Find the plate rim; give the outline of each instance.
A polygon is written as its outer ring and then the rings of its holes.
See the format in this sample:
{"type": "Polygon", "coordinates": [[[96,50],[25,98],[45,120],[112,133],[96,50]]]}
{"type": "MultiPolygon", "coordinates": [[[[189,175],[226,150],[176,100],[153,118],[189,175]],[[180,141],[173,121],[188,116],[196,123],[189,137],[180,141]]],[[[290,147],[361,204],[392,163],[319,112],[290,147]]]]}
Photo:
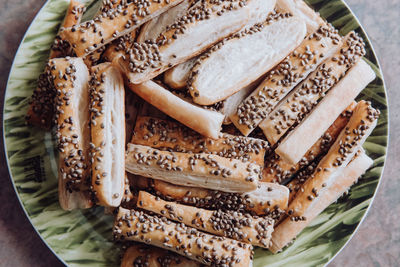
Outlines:
{"type": "MultiPolygon", "coordinates": [[[[380,61],[380,59],[377,55],[374,45],[363,25],[348,4],[346,0],[340,0],[345,6],[352,16],[357,22],[362,32],[365,36],[370,47],[381,75],[382,84],[385,94],[387,114],[387,124],[385,153],[382,170],[379,176],[378,182],[372,197],[370,198],[370,202],[361,219],[345,243],[323,266],[327,266],[344,250],[357,232],[363,223],[369,213],[372,206],[381,186],[381,185],[385,171],[388,154],[388,149],[390,146],[391,135],[390,134],[390,107],[388,99],[388,93],[385,78],[380,61]]],[[[6,162],[8,175],[19,203],[32,228],[39,238],[59,261],[66,266],[69,266],[62,257],[57,253],[54,250],[38,231],[38,230],[33,223],[31,217],[28,213],[19,193],[17,189],[11,170],[8,153],[7,144],[5,133],[5,124],[4,113],[6,106],[6,99],[9,88],[9,84],[11,76],[15,67],[15,60],[20,51],[28,33],[43,10],[52,0],[47,0],[39,9],[27,28],[19,44],[10,67],[6,84],[3,96],[4,96],[2,114],[3,114],[2,123],[3,130],[2,131],[4,158],[6,162]]]]}

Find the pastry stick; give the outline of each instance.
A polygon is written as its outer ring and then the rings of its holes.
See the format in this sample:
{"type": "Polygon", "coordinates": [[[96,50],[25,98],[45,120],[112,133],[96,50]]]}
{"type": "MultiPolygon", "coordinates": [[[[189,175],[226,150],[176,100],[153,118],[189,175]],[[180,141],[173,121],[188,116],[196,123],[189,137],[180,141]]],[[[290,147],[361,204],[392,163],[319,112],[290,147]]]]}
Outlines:
{"type": "Polygon", "coordinates": [[[304,23],[301,19],[294,17],[289,13],[284,14],[282,13],[272,12],[266,19],[227,38],[215,45],[204,54],[200,56],[192,69],[187,82],[188,89],[193,98],[193,101],[201,105],[210,105],[225,99],[256,80],[271,69],[280,62],[301,43],[306,35],[306,28],[304,23]]]}
{"type": "Polygon", "coordinates": [[[291,127],[302,120],[306,114],[310,111],[320,98],[324,96],[328,90],[332,88],[360,58],[365,55],[364,42],[355,32],[351,32],[345,37],[341,49],[328,59],[324,61],[321,65],[293,90],[289,94],[271,113],[268,117],[261,122],[259,126],[263,131],[270,143],[276,144],[279,140],[288,130],[291,127]]]}
{"type": "Polygon", "coordinates": [[[222,133],[219,138],[215,140],[205,137],[178,123],[166,120],[163,120],[151,117],[143,117],[139,116],[137,121],[131,143],[149,146],[163,150],[167,149],[178,152],[193,153],[200,153],[215,154],[223,157],[241,160],[244,162],[254,162],[260,165],[264,164],[264,156],[269,150],[268,142],[260,139],[238,136],[222,133]]]}
{"type": "Polygon", "coordinates": [[[154,180],[147,186],[142,187],[142,189],[147,189],[152,188],[156,195],[168,200],[172,200],[184,204],[206,209],[230,211],[229,210],[249,213],[256,215],[267,215],[275,219],[281,215],[281,213],[287,209],[288,203],[289,190],[285,186],[271,183],[260,183],[257,189],[253,191],[245,193],[229,193],[201,188],[195,187],[189,187],[172,184],[158,180],[154,180]]]}
{"type": "MultiPolygon", "coordinates": [[[[30,104],[26,118],[27,123],[48,130],[53,125],[54,119],[55,108],[54,104],[55,90],[54,90],[50,75],[49,64],[47,64],[43,73],[39,77],[37,86],[34,91],[29,104],[30,104]]],[[[63,22],[61,28],[69,27],[79,22],[85,9],[83,5],[74,0],[71,0],[63,22]]],[[[68,52],[69,46],[62,41],[57,34],[51,49],[49,59],[64,56],[71,53],[68,52]]]]}
{"type": "Polygon", "coordinates": [[[72,47],[75,53],[80,57],[88,54],[94,51],[118,38],[131,32],[144,23],[157,16],[179,3],[183,0],[173,0],[156,2],[149,0],[144,0],[142,1],[138,1],[121,3],[117,8],[107,10],[96,16],[93,20],[74,26],[65,29],[60,32],[61,38],[69,43],[72,47]]]}
{"type": "Polygon", "coordinates": [[[277,10],[284,12],[288,12],[303,19],[306,23],[307,29],[307,33],[310,34],[318,29],[318,28],[326,23],[315,10],[310,7],[302,0],[277,0],[277,10]]]}
{"type": "Polygon", "coordinates": [[[190,74],[193,67],[197,61],[198,57],[195,57],[172,68],[167,70],[164,74],[164,80],[165,84],[166,84],[172,88],[177,90],[186,88],[187,82],[188,79],[190,74]]]}
{"type": "Polygon", "coordinates": [[[125,91],[123,79],[118,69],[114,68],[108,63],[103,63],[92,68],[92,77],[90,83],[91,140],[92,181],[93,190],[100,205],[116,207],[120,205],[124,193],[125,181],[125,167],[124,163],[125,145],[125,91]]]}
{"type": "Polygon", "coordinates": [[[153,81],[148,81],[141,84],[135,84],[129,83],[129,88],[149,103],[173,118],[204,136],[214,139],[218,139],[224,117],[221,113],[203,108],[186,101],[153,81]]]}
{"type": "Polygon", "coordinates": [[[248,192],[256,189],[261,175],[261,166],[251,163],[244,163],[239,160],[225,158],[215,155],[200,153],[188,153],[163,151],[140,145],[128,144],[126,155],[126,171],[134,174],[161,180],[175,184],[213,189],[228,192],[248,192]]]}
{"type": "MultiPolygon", "coordinates": [[[[334,181],[330,184],[326,186],[324,191],[319,193],[319,197],[313,201],[313,206],[308,208],[303,214],[301,220],[296,219],[293,217],[288,217],[277,226],[272,234],[271,245],[269,249],[271,252],[276,253],[282,250],[286,246],[304,229],[322,212],[331,204],[346,192],[373,163],[372,159],[367,156],[364,151],[359,151],[352,161],[341,171],[337,170],[336,172],[334,181]]],[[[299,198],[297,195],[295,201],[299,198]]]]}
{"type": "Polygon", "coordinates": [[[341,41],[341,37],[331,25],[322,26],[315,32],[307,37],[298,48],[279,64],[275,68],[271,70],[264,81],[240,104],[235,113],[229,117],[233,123],[245,136],[249,135],[285,96],[310,73],[315,70],[320,63],[334,53],[340,48],[341,41]]]}
{"type": "Polygon", "coordinates": [[[89,115],[89,91],[88,87],[89,77],[88,69],[81,58],[61,58],[50,60],[50,65],[51,75],[57,95],[55,99],[56,107],[56,127],[57,147],[59,152],[58,185],[59,200],[61,207],[65,210],[70,210],[80,208],[88,208],[92,206],[91,197],[89,193],[90,174],[89,147],[90,140],[89,115]]]}
{"type": "Polygon", "coordinates": [[[369,102],[364,101],[360,101],[356,107],[350,120],[328,152],[326,156],[319,162],[318,166],[312,176],[308,179],[297,193],[295,198],[289,206],[289,213],[291,217],[298,218],[304,216],[307,210],[313,208],[321,197],[335,181],[337,177],[337,173],[341,171],[349,162],[354,157],[355,153],[359,150],[366,139],[370,134],[376,125],[380,112],[372,108],[369,102]]]}
{"type": "Polygon", "coordinates": [[[266,217],[253,217],[249,214],[245,214],[235,211],[220,211],[222,210],[213,211],[175,203],[171,202],[165,201],[144,191],[140,191],[137,204],[138,207],[155,213],[177,222],[183,223],[188,226],[193,227],[199,230],[213,234],[230,238],[257,246],[268,248],[274,223],[273,219],[266,217]]]}
{"type": "Polygon", "coordinates": [[[288,162],[294,164],[300,161],[303,156],[323,134],[340,114],[372,80],[374,80],[376,76],[374,72],[368,64],[363,60],[359,60],[347,73],[328,93],[318,104],[301,122],[298,126],[285,137],[275,151],[279,156],[288,162]]]}
{"type": "MultiPolygon", "coordinates": [[[[266,160],[264,169],[263,170],[263,181],[267,182],[280,183],[289,178],[302,168],[307,166],[313,161],[318,158],[326,152],[337,138],[341,131],[347,124],[354,109],[357,104],[354,100],[339,116],[335,121],[328,129],[318,140],[306,153],[302,158],[297,164],[292,164],[282,159],[275,153],[270,157],[266,160]]],[[[293,183],[290,183],[291,192],[297,188],[293,183]]]]}
{"type": "Polygon", "coordinates": [[[189,9],[184,15],[176,19],[156,40],[143,43],[135,43],[131,49],[126,51],[126,54],[115,64],[118,65],[132,83],[139,84],[149,80],[155,77],[168,69],[202,53],[207,49],[224,38],[238,31],[245,26],[252,17],[266,14],[274,8],[275,4],[275,0],[248,0],[244,2],[240,0],[224,1],[205,0],[189,9]]]}
{"type": "Polygon", "coordinates": [[[164,217],[156,215],[150,215],[139,211],[120,208],[116,218],[113,229],[114,239],[124,241],[135,241],[148,244],[169,250],[204,264],[212,266],[221,266],[225,263],[227,266],[250,267],[252,264],[252,245],[223,237],[218,237],[210,234],[204,233],[180,223],[173,222],[164,217]]]}
{"type": "Polygon", "coordinates": [[[170,251],[142,244],[135,244],[128,247],[124,253],[121,263],[120,267],[139,267],[143,266],[154,267],[200,267],[201,265],[199,262],[191,260],[178,254],[176,254],[170,251]]]}
{"type": "Polygon", "coordinates": [[[123,55],[125,50],[130,48],[135,41],[136,40],[137,32],[136,30],[135,30],[131,32],[123,36],[122,36],[115,40],[107,46],[102,56],[102,58],[106,61],[111,62],[114,60],[116,60],[123,55]]]}

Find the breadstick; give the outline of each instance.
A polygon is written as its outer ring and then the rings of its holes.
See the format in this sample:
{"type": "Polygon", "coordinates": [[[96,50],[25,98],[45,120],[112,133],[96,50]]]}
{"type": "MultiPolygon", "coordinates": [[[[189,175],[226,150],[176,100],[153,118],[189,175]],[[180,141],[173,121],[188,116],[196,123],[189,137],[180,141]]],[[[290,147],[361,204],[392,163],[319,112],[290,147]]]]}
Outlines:
{"type": "Polygon", "coordinates": [[[202,265],[200,263],[186,258],[180,255],[174,253],[170,251],[142,244],[134,244],[128,248],[124,253],[121,263],[120,267],[139,267],[143,266],[154,267],[199,267],[202,265]]]}
{"type": "Polygon", "coordinates": [[[278,142],[283,135],[287,132],[289,128],[301,121],[305,116],[316,104],[319,99],[325,95],[327,91],[331,89],[361,57],[365,55],[365,45],[362,39],[355,32],[351,32],[345,38],[340,51],[336,52],[333,56],[326,60],[300,84],[290,92],[288,96],[274,109],[268,117],[261,122],[259,126],[263,131],[269,142],[274,145],[278,142]]]}
{"type": "Polygon", "coordinates": [[[288,162],[295,164],[300,161],[303,156],[323,134],[340,114],[371,81],[375,79],[376,75],[369,65],[362,59],[347,72],[347,73],[328,93],[311,112],[303,119],[301,123],[282,140],[281,144],[277,147],[276,152],[279,156],[288,162]]]}
{"type": "Polygon", "coordinates": [[[243,28],[252,17],[269,13],[275,7],[275,0],[250,0],[244,1],[240,0],[224,1],[205,0],[194,6],[172,24],[156,40],[143,43],[137,43],[122,57],[115,63],[126,75],[131,83],[140,84],[153,78],[170,68],[186,61],[202,53],[214,44],[243,28]]]}
{"type": "Polygon", "coordinates": [[[244,162],[254,162],[260,165],[264,164],[264,156],[269,150],[269,146],[267,142],[259,139],[237,136],[227,134],[221,134],[219,139],[215,140],[205,137],[182,125],[171,121],[163,120],[151,117],[138,117],[131,143],[149,146],[163,150],[170,149],[177,152],[194,153],[204,153],[215,154],[223,157],[242,160],[244,162]]]}
{"type": "Polygon", "coordinates": [[[58,184],[60,206],[65,210],[70,210],[78,208],[88,208],[92,206],[91,198],[87,184],[90,178],[90,163],[88,159],[90,138],[89,119],[89,91],[88,87],[89,77],[88,69],[81,58],[61,58],[50,60],[50,70],[54,88],[57,93],[55,101],[56,107],[57,147],[59,151],[58,184]]]}
{"type": "Polygon", "coordinates": [[[90,88],[91,136],[91,150],[92,172],[92,187],[99,205],[116,207],[120,205],[124,193],[125,181],[125,166],[124,162],[125,144],[125,92],[123,79],[118,69],[114,68],[110,63],[103,63],[92,68],[92,77],[90,83],[90,88]]]}
{"type": "MultiPolygon", "coordinates": [[[[326,186],[324,191],[319,192],[319,197],[312,201],[315,203],[303,213],[301,220],[292,217],[288,217],[277,226],[272,234],[272,240],[269,250],[275,253],[279,252],[286,246],[324,210],[346,192],[373,163],[372,159],[368,157],[365,153],[360,151],[348,165],[342,170],[338,170],[334,180],[331,184],[326,186]]],[[[295,199],[299,199],[297,195],[295,199]]]]}
{"type": "Polygon", "coordinates": [[[260,22],[233,35],[225,39],[211,48],[204,54],[199,57],[191,71],[187,83],[188,89],[193,98],[193,101],[201,105],[210,105],[227,98],[258,79],[262,75],[270,70],[281,61],[301,43],[306,35],[306,30],[305,23],[301,19],[294,17],[289,13],[285,14],[281,13],[271,12],[265,22],[260,22]]]}
{"type": "Polygon", "coordinates": [[[184,100],[153,81],[148,81],[141,84],[135,84],[129,83],[129,88],[149,103],[173,118],[192,129],[207,137],[214,139],[218,139],[224,117],[221,113],[214,111],[208,110],[190,103],[184,100]]]}
{"type": "Polygon", "coordinates": [[[248,96],[239,106],[234,114],[230,118],[234,125],[246,136],[250,134],[258,125],[288,93],[310,73],[317,68],[320,63],[338,50],[341,43],[341,37],[331,25],[322,26],[315,32],[307,37],[298,48],[271,71],[269,73],[266,78],[253,93],[248,96]]]}
{"type": "Polygon", "coordinates": [[[295,198],[289,206],[289,212],[292,217],[302,217],[308,209],[312,209],[315,204],[323,193],[327,191],[330,186],[335,180],[337,176],[336,174],[342,170],[354,156],[375,127],[379,116],[379,111],[372,108],[368,102],[360,101],[356,107],[350,120],[328,152],[326,156],[319,162],[318,166],[310,179],[308,179],[297,193],[295,198]]]}
{"type": "Polygon", "coordinates": [[[81,57],[94,51],[120,37],[130,33],[141,25],[153,18],[161,14],[170,8],[182,2],[182,0],[172,0],[156,2],[147,0],[142,1],[126,2],[122,3],[116,8],[108,10],[97,15],[93,20],[74,26],[65,29],[60,32],[61,38],[69,43],[72,47],[77,56],[81,57]]]}
{"type": "MultiPolygon", "coordinates": [[[[326,152],[337,138],[341,131],[347,124],[357,103],[354,100],[339,117],[335,121],[328,129],[318,140],[306,153],[302,158],[297,164],[292,164],[282,159],[275,153],[270,157],[266,160],[264,169],[263,170],[263,181],[267,182],[280,183],[289,178],[299,170],[304,167],[308,166],[310,162],[318,158],[326,152]]],[[[291,191],[295,190],[296,186],[295,187],[293,183],[289,183],[294,186],[288,187],[291,191]]]]}
{"type": "Polygon", "coordinates": [[[216,155],[200,153],[201,154],[191,154],[187,153],[163,151],[140,145],[128,144],[126,155],[126,171],[131,173],[165,181],[175,184],[187,186],[191,186],[214,189],[226,192],[248,192],[256,189],[260,178],[261,172],[260,166],[252,163],[244,163],[239,160],[224,158],[216,155]]]}
{"type": "Polygon", "coordinates": [[[249,214],[245,214],[235,211],[223,211],[219,210],[215,211],[207,210],[166,201],[152,195],[144,191],[140,191],[137,204],[138,208],[144,209],[166,217],[167,218],[209,233],[230,238],[257,246],[268,248],[274,223],[273,219],[266,217],[253,217],[249,214]]]}
{"type": "Polygon", "coordinates": [[[141,242],[169,250],[207,265],[214,266],[221,266],[224,264],[231,266],[250,267],[252,263],[252,247],[251,245],[227,238],[219,237],[201,232],[182,223],[176,223],[168,220],[167,218],[155,215],[149,215],[144,212],[120,208],[115,221],[113,229],[114,239],[125,241],[134,241],[141,242]]]}

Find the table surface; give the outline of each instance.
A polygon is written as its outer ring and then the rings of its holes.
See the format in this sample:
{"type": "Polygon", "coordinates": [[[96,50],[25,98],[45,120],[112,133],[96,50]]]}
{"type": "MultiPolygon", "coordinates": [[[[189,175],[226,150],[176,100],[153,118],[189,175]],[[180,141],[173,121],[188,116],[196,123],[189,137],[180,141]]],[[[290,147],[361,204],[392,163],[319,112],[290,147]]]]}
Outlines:
{"type": "MultiPolygon", "coordinates": [[[[390,110],[390,140],[387,160],[382,183],[368,215],[353,238],[340,254],[333,261],[329,266],[400,266],[400,192],[400,180],[398,176],[400,172],[400,138],[398,134],[400,130],[400,92],[397,87],[400,83],[400,28],[398,24],[400,13],[400,2],[396,0],[346,0],[360,20],[370,37],[380,60],[387,85],[390,110]]],[[[28,221],[19,203],[9,178],[7,167],[4,157],[4,152],[1,152],[0,173],[0,266],[17,266],[22,267],[29,266],[63,266],[42,241],[28,221]]],[[[32,20],[46,0],[0,0],[0,85],[1,93],[0,104],[2,109],[5,88],[9,72],[15,53],[24,34],[32,20]]],[[[3,142],[0,146],[3,149],[3,142]]]]}

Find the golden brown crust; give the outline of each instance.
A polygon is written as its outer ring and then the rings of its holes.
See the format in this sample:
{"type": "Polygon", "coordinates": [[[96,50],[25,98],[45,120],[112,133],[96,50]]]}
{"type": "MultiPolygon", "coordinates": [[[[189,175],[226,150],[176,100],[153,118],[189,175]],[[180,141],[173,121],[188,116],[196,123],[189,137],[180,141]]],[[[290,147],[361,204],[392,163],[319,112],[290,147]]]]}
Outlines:
{"type": "Polygon", "coordinates": [[[59,201],[62,208],[66,210],[71,210],[77,208],[88,208],[92,206],[89,190],[90,172],[90,163],[88,159],[90,135],[89,123],[89,99],[88,88],[89,74],[85,64],[81,58],[63,58],[50,60],[51,77],[57,94],[56,101],[56,116],[57,131],[56,135],[57,139],[59,154],[59,201]]]}
{"type": "Polygon", "coordinates": [[[177,96],[153,81],[148,81],[141,84],[135,84],[129,83],[129,88],[152,105],[178,121],[203,135],[213,139],[218,139],[224,117],[223,115],[215,111],[208,110],[190,103],[177,96]]]}
{"type": "Polygon", "coordinates": [[[285,133],[294,125],[300,122],[306,115],[317,103],[320,98],[324,97],[327,91],[331,89],[359,59],[365,55],[364,42],[355,32],[351,32],[344,38],[343,43],[339,50],[331,57],[326,60],[300,84],[290,92],[288,96],[274,109],[268,117],[261,122],[259,126],[263,131],[265,135],[271,144],[276,144],[285,133]]]}
{"type": "Polygon", "coordinates": [[[61,38],[69,43],[72,47],[77,56],[82,56],[87,55],[108,43],[118,38],[131,32],[144,23],[164,12],[182,1],[183,0],[171,0],[155,2],[150,0],[144,0],[121,4],[116,8],[108,10],[96,16],[93,20],[82,23],[82,24],[64,29],[60,33],[61,38]]]}
{"type": "Polygon", "coordinates": [[[370,159],[365,153],[360,150],[353,160],[342,171],[338,173],[333,183],[327,187],[325,191],[320,193],[319,198],[313,201],[317,202],[309,209],[305,212],[300,220],[293,219],[289,217],[280,223],[275,229],[272,235],[271,245],[269,250],[276,254],[286,246],[324,210],[332,203],[337,200],[340,196],[344,194],[373,163],[372,159],[370,159]]]}
{"type": "Polygon", "coordinates": [[[372,80],[375,79],[376,75],[370,66],[363,60],[359,60],[347,73],[328,93],[308,115],[301,121],[299,125],[285,137],[275,151],[280,157],[293,164],[297,163],[330,126],[341,113],[372,80]]]}
{"type": "Polygon", "coordinates": [[[219,210],[213,211],[180,204],[173,202],[165,201],[144,191],[140,191],[137,204],[139,208],[156,213],[170,219],[209,233],[230,238],[257,246],[268,248],[273,229],[274,221],[268,217],[254,217],[249,214],[244,214],[237,211],[223,211],[219,210]]]}
{"type": "Polygon", "coordinates": [[[248,192],[256,189],[261,175],[261,167],[253,163],[244,163],[239,160],[224,158],[216,155],[200,153],[199,154],[193,153],[191,154],[187,153],[163,151],[144,146],[132,144],[128,144],[126,155],[126,170],[131,173],[153,178],[180,185],[207,188],[228,192],[248,192]]]}
{"type": "Polygon", "coordinates": [[[142,244],[134,244],[129,247],[124,253],[121,263],[120,267],[185,267],[199,267],[202,265],[195,261],[191,260],[167,250],[162,249],[142,244]]]}
{"type": "Polygon", "coordinates": [[[319,162],[318,166],[310,178],[302,186],[295,196],[294,200],[289,204],[289,212],[292,217],[297,218],[303,216],[307,210],[312,209],[317,201],[335,180],[337,172],[343,170],[361,147],[366,139],[375,127],[379,116],[379,111],[373,109],[369,103],[362,100],[358,104],[355,109],[352,116],[346,126],[342,131],[337,139],[330,149],[325,157],[319,162]]]}
{"type": "MultiPolygon", "coordinates": [[[[297,164],[292,164],[282,159],[275,153],[266,160],[263,172],[263,181],[275,183],[280,183],[289,178],[302,168],[307,166],[316,159],[326,152],[336,139],[348,122],[351,115],[357,103],[354,100],[339,117],[335,121],[324,134],[307,152],[297,164]]],[[[297,190],[298,179],[294,179],[288,186],[291,191],[291,193],[297,190]]]]}
{"type": "Polygon", "coordinates": [[[310,73],[317,68],[320,63],[331,54],[335,52],[339,47],[341,37],[331,25],[322,26],[314,33],[308,36],[298,48],[272,70],[254,92],[248,96],[238,108],[236,113],[229,117],[234,125],[246,136],[250,134],[258,125],[288,93],[310,73]]]}
{"type": "Polygon", "coordinates": [[[92,174],[92,187],[99,205],[106,206],[110,206],[115,207],[119,206],[124,195],[125,181],[125,167],[124,163],[125,141],[125,92],[123,79],[118,69],[114,68],[110,63],[103,63],[92,68],[92,75],[90,85],[91,148],[92,174]]]}
{"type": "Polygon", "coordinates": [[[260,165],[264,164],[264,156],[269,150],[269,146],[267,142],[259,139],[237,136],[227,134],[221,134],[219,139],[215,140],[205,137],[186,127],[178,123],[166,120],[163,120],[151,117],[144,117],[140,116],[137,120],[134,133],[131,142],[135,144],[145,145],[163,150],[168,149],[178,152],[209,153],[228,158],[232,158],[241,160],[245,162],[254,162],[260,165]]]}
{"type": "Polygon", "coordinates": [[[115,240],[143,242],[172,251],[207,265],[218,266],[224,263],[233,266],[247,267],[251,266],[252,250],[252,246],[238,241],[222,237],[219,237],[204,233],[180,223],[175,223],[163,217],[155,215],[149,215],[143,212],[132,210],[131,211],[120,208],[113,227],[113,232],[115,240]]]}

